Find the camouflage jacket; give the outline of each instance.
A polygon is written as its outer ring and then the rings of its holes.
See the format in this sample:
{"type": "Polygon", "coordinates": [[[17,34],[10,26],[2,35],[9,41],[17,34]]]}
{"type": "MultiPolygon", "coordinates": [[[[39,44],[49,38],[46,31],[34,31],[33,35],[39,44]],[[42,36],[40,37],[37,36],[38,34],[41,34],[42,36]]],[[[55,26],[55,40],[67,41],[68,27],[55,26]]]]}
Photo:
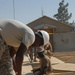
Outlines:
{"type": "Polygon", "coordinates": [[[9,47],[4,42],[2,38],[0,38],[0,54],[1,54],[1,57],[0,57],[0,75],[13,75],[13,66],[12,66],[12,61],[9,53],[9,47]],[[1,54],[2,53],[2,54],[1,54]]]}

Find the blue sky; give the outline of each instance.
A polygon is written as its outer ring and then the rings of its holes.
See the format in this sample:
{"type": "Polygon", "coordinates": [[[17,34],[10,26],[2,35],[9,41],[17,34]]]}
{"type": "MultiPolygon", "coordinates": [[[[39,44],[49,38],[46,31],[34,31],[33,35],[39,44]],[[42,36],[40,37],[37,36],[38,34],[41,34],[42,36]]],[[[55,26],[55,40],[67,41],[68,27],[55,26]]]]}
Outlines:
{"type": "MultiPolygon", "coordinates": [[[[20,21],[26,24],[35,20],[41,17],[42,16],[41,12],[42,14],[41,9],[43,9],[43,14],[54,19],[53,15],[57,13],[57,9],[59,8],[59,2],[61,2],[61,0],[14,0],[15,2],[15,19],[20,21]]],[[[13,0],[0,0],[0,19],[14,19],[13,16],[13,0]]],[[[68,10],[69,13],[72,13],[72,16],[70,20],[71,23],[74,19],[75,22],[75,7],[74,9],[75,5],[75,0],[65,0],[65,4],[68,3],[69,3],[68,10]]]]}

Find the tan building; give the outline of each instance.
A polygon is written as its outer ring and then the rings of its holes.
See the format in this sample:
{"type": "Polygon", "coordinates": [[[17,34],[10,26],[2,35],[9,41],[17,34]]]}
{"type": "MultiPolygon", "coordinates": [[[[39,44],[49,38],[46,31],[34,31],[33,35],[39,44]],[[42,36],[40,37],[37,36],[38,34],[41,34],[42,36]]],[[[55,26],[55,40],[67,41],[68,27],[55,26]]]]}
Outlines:
{"type": "Polygon", "coordinates": [[[53,34],[56,33],[61,33],[72,32],[74,29],[74,27],[69,25],[67,25],[58,21],[55,20],[49,17],[45,16],[42,17],[31,22],[27,24],[30,28],[34,30],[34,32],[38,30],[43,30],[47,31],[50,35],[50,41],[54,49],[53,37],[53,34]]]}

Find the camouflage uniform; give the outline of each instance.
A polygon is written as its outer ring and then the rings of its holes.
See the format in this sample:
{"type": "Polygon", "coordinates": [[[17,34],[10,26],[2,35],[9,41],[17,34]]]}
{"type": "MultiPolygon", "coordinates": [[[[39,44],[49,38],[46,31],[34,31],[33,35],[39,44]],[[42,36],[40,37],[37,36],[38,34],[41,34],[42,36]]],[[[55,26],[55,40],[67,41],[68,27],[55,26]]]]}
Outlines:
{"type": "Polygon", "coordinates": [[[0,61],[0,75],[13,75],[13,70],[12,61],[9,53],[9,49],[7,45],[6,45],[1,37],[0,38],[0,55],[1,53],[0,58],[1,58],[0,61]]]}

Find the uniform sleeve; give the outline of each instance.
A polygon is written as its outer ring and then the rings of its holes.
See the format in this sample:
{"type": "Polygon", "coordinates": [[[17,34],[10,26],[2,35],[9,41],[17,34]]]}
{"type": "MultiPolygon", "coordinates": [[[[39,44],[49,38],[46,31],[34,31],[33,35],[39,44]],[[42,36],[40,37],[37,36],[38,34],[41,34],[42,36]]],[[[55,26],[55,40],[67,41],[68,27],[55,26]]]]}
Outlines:
{"type": "Polygon", "coordinates": [[[27,48],[28,50],[29,46],[30,46],[34,43],[35,39],[35,36],[31,34],[28,33],[24,35],[22,42],[27,48]]]}

